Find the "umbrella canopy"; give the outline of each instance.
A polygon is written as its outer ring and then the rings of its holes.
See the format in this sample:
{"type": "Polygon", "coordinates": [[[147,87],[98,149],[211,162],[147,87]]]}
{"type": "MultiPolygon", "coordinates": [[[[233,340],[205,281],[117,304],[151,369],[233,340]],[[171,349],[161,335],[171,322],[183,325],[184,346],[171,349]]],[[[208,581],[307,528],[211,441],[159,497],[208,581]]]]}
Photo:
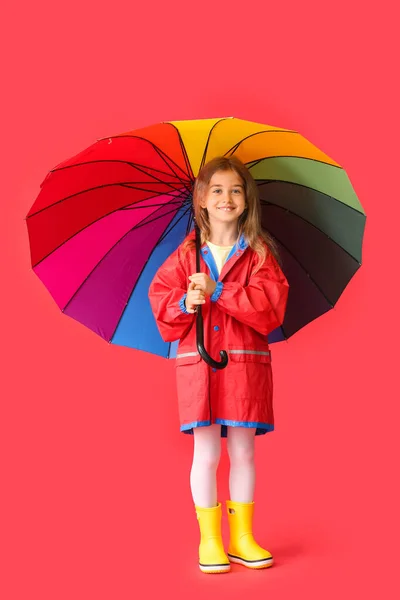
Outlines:
{"type": "Polygon", "coordinates": [[[63,312],[86,326],[109,342],[172,358],[176,356],[177,343],[165,343],[159,334],[147,296],[149,286],[157,270],[193,228],[192,186],[201,166],[216,156],[236,156],[248,167],[258,186],[262,208],[262,224],[276,240],[282,259],[282,268],[291,286],[284,324],[269,335],[269,343],[286,339],[308,323],[331,309],[360,265],[365,214],[346,173],[339,165],[297,132],[232,118],[161,123],[99,140],[82,152],[52,169],[41,185],[41,190],[27,216],[32,267],[63,312]]]}

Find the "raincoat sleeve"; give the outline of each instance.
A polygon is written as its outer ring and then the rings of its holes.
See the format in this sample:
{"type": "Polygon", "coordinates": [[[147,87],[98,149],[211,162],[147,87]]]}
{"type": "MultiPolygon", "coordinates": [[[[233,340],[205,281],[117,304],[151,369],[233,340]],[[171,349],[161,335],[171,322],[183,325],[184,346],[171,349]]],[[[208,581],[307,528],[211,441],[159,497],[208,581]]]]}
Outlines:
{"type": "Polygon", "coordinates": [[[210,299],[216,303],[220,309],[241,322],[251,327],[263,335],[267,335],[283,323],[287,302],[289,287],[287,280],[274,257],[270,253],[265,262],[255,275],[251,275],[248,285],[244,286],[236,282],[218,282],[217,287],[210,299]]]}
{"type": "Polygon", "coordinates": [[[184,269],[179,259],[177,252],[175,252],[164,263],[157,272],[150,285],[148,294],[151,306],[156,322],[158,328],[162,338],[166,342],[172,342],[181,339],[191,327],[194,321],[196,314],[187,312],[184,302],[186,297],[187,289],[186,283],[188,279],[185,275],[184,269]]]}

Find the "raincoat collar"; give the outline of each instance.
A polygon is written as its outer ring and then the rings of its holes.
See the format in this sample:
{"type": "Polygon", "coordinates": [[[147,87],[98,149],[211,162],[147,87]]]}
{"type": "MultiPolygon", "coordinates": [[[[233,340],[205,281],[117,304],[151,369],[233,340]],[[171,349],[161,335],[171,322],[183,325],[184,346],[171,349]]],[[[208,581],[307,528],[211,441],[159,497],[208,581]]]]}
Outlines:
{"type": "Polygon", "coordinates": [[[248,246],[243,234],[241,234],[240,238],[235,244],[229,254],[220,274],[218,274],[218,270],[213,256],[207,244],[203,244],[201,248],[201,256],[209,269],[211,278],[215,281],[222,281],[223,279],[240,258],[248,246]]]}
{"type": "MultiPolygon", "coordinates": [[[[235,250],[240,250],[244,251],[248,246],[248,244],[245,239],[243,234],[241,234],[241,235],[238,242],[236,242],[231,251],[231,254],[235,252],[237,251],[235,250]]],[[[208,247],[206,243],[201,247],[201,251],[208,247]]]]}

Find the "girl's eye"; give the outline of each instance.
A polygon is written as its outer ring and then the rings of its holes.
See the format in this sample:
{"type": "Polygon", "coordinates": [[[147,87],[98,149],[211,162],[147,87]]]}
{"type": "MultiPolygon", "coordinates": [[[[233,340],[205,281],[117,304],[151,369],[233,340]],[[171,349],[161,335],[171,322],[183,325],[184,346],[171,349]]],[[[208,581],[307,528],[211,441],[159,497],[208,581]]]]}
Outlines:
{"type": "Polygon", "coordinates": [[[218,189],[214,189],[214,193],[217,193],[221,191],[221,190],[217,188],[218,189]]]}

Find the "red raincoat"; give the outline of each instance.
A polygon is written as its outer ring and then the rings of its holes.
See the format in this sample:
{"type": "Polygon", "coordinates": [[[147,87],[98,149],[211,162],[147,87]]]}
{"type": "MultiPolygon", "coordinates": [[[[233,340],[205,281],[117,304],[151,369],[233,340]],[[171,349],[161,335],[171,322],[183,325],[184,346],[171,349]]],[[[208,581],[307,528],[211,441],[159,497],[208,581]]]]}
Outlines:
{"type": "MultiPolygon", "coordinates": [[[[274,257],[270,254],[259,271],[253,275],[259,257],[247,244],[243,237],[233,248],[219,276],[211,253],[206,244],[201,249],[201,270],[217,282],[217,287],[212,297],[206,296],[206,303],[202,305],[204,324],[204,345],[209,355],[219,361],[219,350],[228,351],[228,364],[225,369],[215,370],[202,360],[198,352],[196,342],[196,314],[187,313],[183,304],[189,283],[188,277],[196,272],[196,257],[194,249],[184,253],[181,245],[160,267],[149,288],[149,298],[159,331],[165,342],[179,341],[176,363],[176,375],[181,431],[193,434],[193,428],[214,423],[221,424],[221,435],[226,438],[228,426],[256,427],[256,436],[274,429],[273,400],[273,385],[270,352],[267,337],[269,333],[282,324],[285,312],[289,287],[286,279],[274,257]]],[[[193,231],[188,237],[194,237],[193,231]]]]}

